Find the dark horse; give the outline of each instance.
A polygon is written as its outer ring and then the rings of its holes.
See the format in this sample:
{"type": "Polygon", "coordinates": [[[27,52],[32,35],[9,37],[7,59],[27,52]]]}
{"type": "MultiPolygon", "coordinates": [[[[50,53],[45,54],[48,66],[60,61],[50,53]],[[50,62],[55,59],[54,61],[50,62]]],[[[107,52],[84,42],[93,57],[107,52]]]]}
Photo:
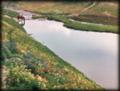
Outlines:
{"type": "Polygon", "coordinates": [[[17,16],[18,22],[22,25],[26,24],[25,23],[25,17],[21,15],[19,15],[17,16]]]}

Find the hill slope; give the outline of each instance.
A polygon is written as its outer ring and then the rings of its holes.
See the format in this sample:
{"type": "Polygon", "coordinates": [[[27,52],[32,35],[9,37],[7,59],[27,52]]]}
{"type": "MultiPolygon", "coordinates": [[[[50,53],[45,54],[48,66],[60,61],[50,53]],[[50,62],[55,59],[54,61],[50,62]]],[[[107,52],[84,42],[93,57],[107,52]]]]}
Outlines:
{"type": "Polygon", "coordinates": [[[4,62],[2,62],[2,68],[3,66],[2,75],[2,81],[3,83],[2,88],[5,89],[25,89],[29,90],[34,89],[102,89],[102,87],[98,85],[93,81],[92,81],[89,79],[82,73],[77,70],[69,64],[67,63],[55,54],[45,46],[40,43],[36,41],[28,35],[22,27],[12,18],[5,14],[4,13],[2,20],[2,38],[3,42],[2,49],[2,54],[4,58],[4,62]]]}

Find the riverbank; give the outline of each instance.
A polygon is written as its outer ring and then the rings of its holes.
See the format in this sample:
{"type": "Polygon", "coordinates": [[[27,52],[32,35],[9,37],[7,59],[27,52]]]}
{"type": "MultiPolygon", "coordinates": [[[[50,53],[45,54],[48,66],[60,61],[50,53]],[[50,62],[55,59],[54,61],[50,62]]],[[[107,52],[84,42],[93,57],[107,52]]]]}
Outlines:
{"type": "Polygon", "coordinates": [[[71,28],[82,31],[87,31],[102,32],[107,32],[114,33],[118,33],[118,26],[114,25],[116,26],[112,25],[97,24],[88,22],[83,23],[79,21],[73,20],[72,21],[69,17],[68,19],[66,15],[56,15],[52,14],[54,15],[48,15],[47,18],[51,20],[54,20],[59,21],[64,23],[64,27],[65,26],[69,28],[71,28]]]}
{"type": "Polygon", "coordinates": [[[5,15],[3,15],[2,20],[2,37],[3,41],[2,54],[4,58],[3,66],[3,80],[2,78],[3,84],[3,89],[21,90],[24,89],[30,90],[35,88],[36,89],[74,89],[85,90],[89,89],[94,90],[103,89],[102,87],[98,85],[93,81],[88,78],[82,73],[80,72],[71,65],[67,63],[62,59],[54,53],[44,45],[36,41],[28,34],[25,31],[16,21],[9,17],[5,17],[5,15]]]}

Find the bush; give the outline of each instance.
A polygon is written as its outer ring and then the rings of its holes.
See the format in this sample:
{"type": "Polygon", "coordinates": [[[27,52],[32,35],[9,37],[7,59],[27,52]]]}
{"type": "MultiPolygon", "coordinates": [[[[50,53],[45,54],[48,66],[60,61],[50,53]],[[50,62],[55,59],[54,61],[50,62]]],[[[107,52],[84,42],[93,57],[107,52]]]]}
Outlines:
{"type": "Polygon", "coordinates": [[[40,87],[40,85],[37,80],[36,80],[34,76],[30,71],[31,70],[26,69],[26,65],[24,65],[22,60],[17,61],[19,60],[7,60],[9,61],[5,61],[5,63],[4,63],[7,68],[8,66],[9,71],[8,78],[6,82],[7,86],[6,88],[9,89],[18,89],[16,90],[21,89],[29,89],[36,88],[40,87]]]}

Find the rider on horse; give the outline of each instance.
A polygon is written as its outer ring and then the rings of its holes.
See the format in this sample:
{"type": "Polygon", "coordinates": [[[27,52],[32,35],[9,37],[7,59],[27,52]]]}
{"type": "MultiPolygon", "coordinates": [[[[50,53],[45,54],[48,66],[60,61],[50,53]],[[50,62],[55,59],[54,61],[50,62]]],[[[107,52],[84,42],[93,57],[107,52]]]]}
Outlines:
{"type": "Polygon", "coordinates": [[[23,25],[25,24],[25,17],[21,14],[20,13],[17,17],[19,23],[23,25]]]}

